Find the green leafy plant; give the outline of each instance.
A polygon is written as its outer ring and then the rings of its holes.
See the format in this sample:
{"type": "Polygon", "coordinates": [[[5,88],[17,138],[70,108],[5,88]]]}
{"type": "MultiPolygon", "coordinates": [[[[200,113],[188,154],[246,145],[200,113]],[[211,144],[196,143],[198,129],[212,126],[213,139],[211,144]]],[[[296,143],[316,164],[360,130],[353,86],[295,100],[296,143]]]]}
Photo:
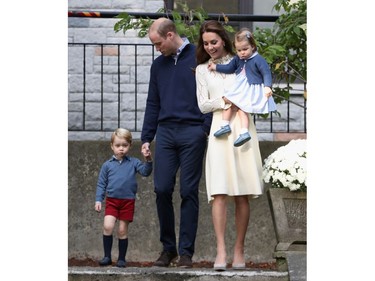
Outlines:
{"type": "MultiPolygon", "coordinates": [[[[259,53],[263,56],[270,65],[274,83],[273,89],[275,102],[280,103],[289,98],[291,86],[279,87],[280,83],[287,82],[287,84],[298,81],[307,84],[307,67],[306,63],[307,57],[307,24],[307,0],[292,1],[288,0],[278,0],[274,7],[277,12],[281,12],[272,29],[268,28],[256,28],[253,35],[256,39],[259,53]]],[[[178,33],[185,36],[193,43],[197,43],[200,25],[209,17],[203,8],[194,9],[190,9],[186,3],[177,2],[178,8],[183,12],[171,11],[164,8],[158,10],[158,13],[163,13],[170,15],[171,19],[175,22],[178,33]]],[[[129,30],[138,30],[138,37],[145,37],[152,22],[150,18],[136,18],[126,13],[122,13],[117,16],[120,20],[114,25],[114,29],[117,33],[121,31],[124,33],[129,30]]],[[[217,20],[222,22],[226,30],[230,33],[235,33],[234,28],[228,24],[229,20],[225,13],[217,20]]],[[[262,114],[261,116],[266,118],[269,114],[262,114]]]]}
{"type": "Polygon", "coordinates": [[[121,19],[119,21],[115,23],[114,27],[114,31],[117,32],[123,31],[125,35],[126,31],[134,29],[134,30],[138,30],[138,36],[142,38],[146,36],[148,32],[148,29],[152,22],[152,20],[148,18],[147,19],[139,18],[136,19],[135,17],[131,16],[127,13],[123,12],[116,16],[116,17],[121,19]]]}
{"type": "MultiPolygon", "coordinates": [[[[199,30],[202,23],[207,20],[208,16],[207,12],[202,8],[190,9],[186,3],[177,2],[177,5],[182,12],[181,13],[175,10],[171,11],[164,8],[159,9],[156,13],[164,13],[167,15],[169,15],[176,25],[177,32],[181,35],[187,37],[191,43],[197,43],[199,35],[199,30]]],[[[121,13],[116,17],[121,19],[115,23],[114,28],[115,32],[119,32],[121,31],[125,34],[129,30],[138,30],[138,36],[142,38],[146,36],[149,28],[153,20],[149,18],[136,18],[132,16],[127,13],[121,13]]],[[[233,33],[235,31],[232,26],[228,25],[228,19],[223,13],[223,21],[224,27],[229,33],[233,33]]],[[[221,21],[220,19],[217,20],[221,21]]]]}
{"type": "MultiPolygon", "coordinates": [[[[256,28],[254,35],[257,41],[259,51],[266,60],[270,64],[273,75],[274,85],[284,82],[292,83],[298,81],[306,85],[307,81],[307,9],[307,5],[306,0],[293,1],[287,0],[278,0],[274,7],[275,10],[279,12],[283,10],[272,29],[268,28],[256,28]]],[[[281,87],[277,86],[273,88],[274,92],[274,98],[276,103],[280,102],[281,97],[289,98],[289,94],[290,86],[281,87]]]]}

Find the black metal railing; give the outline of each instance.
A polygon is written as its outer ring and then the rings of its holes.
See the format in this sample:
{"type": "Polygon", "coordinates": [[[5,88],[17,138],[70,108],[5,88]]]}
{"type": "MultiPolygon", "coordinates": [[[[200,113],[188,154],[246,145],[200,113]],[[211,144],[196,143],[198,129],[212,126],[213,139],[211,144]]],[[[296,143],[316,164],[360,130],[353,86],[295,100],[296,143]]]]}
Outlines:
{"type": "MultiPolygon", "coordinates": [[[[140,78],[149,76],[149,68],[156,56],[153,44],[111,43],[68,43],[69,63],[69,122],[68,131],[101,132],[109,132],[118,127],[125,127],[135,132],[140,132],[143,121],[144,108],[147,95],[148,81],[140,78]],[[110,54],[106,53],[107,49],[116,50],[110,54]],[[143,86],[143,91],[138,89],[143,86]],[[129,82],[123,82],[126,78],[129,82]]],[[[300,84],[296,89],[294,84],[289,98],[278,104],[278,113],[272,113],[266,118],[257,115],[253,116],[258,132],[262,133],[293,132],[299,132],[306,133],[307,129],[306,124],[306,100],[303,94],[307,84],[300,84]]],[[[97,12],[69,11],[68,17],[114,18],[120,12],[97,12]]],[[[235,21],[247,21],[254,22],[258,21],[269,22],[274,22],[279,16],[231,15],[230,20],[235,21]]],[[[136,17],[158,18],[167,14],[149,13],[128,13],[136,17]]],[[[209,14],[209,18],[218,18],[219,14],[209,14]]]]}
{"type": "MultiPolygon", "coordinates": [[[[142,65],[150,66],[156,55],[153,45],[149,44],[129,44],[125,43],[121,44],[87,43],[69,43],[69,52],[72,52],[72,48],[81,48],[82,58],[81,70],[76,69],[76,73],[69,71],[69,77],[75,77],[75,83],[81,84],[81,89],[74,92],[81,95],[82,99],[69,102],[70,107],[82,109],[78,124],[74,123],[69,124],[68,131],[111,131],[118,127],[124,126],[136,132],[140,132],[141,128],[145,102],[147,83],[143,82],[144,89],[142,94],[139,91],[139,76],[146,76],[145,70],[139,70],[139,65],[138,58],[142,56],[139,53],[140,47],[148,48],[149,56],[145,55],[143,50],[143,57],[149,57],[149,61],[142,60],[142,65]],[[133,74],[126,74],[131,81],[124,86],[121,80],[121,76],[125,73],[122,69],[121,56],[128,56],[128,54],[122,52],[123,47],[127,47],[127,51],[133,54],[134,59],[132,64],[133,74]],[[110,48],[117,50],[115,55],[111,54],[112,62],[112,71],[105,73],[104,69],[109,63],[104,61],[107,56],[105,49],[110,48]],[[105,93],[109,91],[105,89],[104,84],[114,80],[112,93],[117,95],[116,99],[112,99],[105,98],[105,93]],[[97,52],[98,59],[92,58],[88,58],[88,49],[91,48],[90,54],[97,52]],[[95,116],[93,116],[93,110],[88,111],[88,105],[92,105],[96,104],[95,116]],[[98,85],[96,91],[88,90],[90,87],[89,83],[98,85]],[[110,114],[104,109],[111,104],[112,110],[110,114]],[[95,79],[87,79],[88,75],[95,75],[95,79]],[[90,61],[90,68],[95,70],[88,71],[88,61],[90,61]],[[77,83],[77,77],[82,80],[77,83]],[[142,95],[143,99],[137,100],[142,95]],[[116,106],[116,111],[113,110],[115,104],[116,106]],[[126,91],[121,87],[127,87],[126,91]],[[92,96],[96,96],[95,101],[92,96]],[[123,116],[124,112],[128,113],[123,116]],[[129,114],[133,114],[132,118],[129,114]]],[[[266,118],[255,115],[253,118],[259,132],[306,132],[306,101],[302,94],[295,89],[289,99],[278,105],[278,114],[272,113],[266,118]]],[[[72,112],[79,113],[80,111],[69,110],[70,115],[72,112]]],[[[76,84],[75,89],[80,88],[76,84]]]]}
{"type": "Polygon", "coordinates": [[[139,50],[140,47],[145,47],[149,49],[150,59],[148,64],[150,66],[155,57],[155,51],[153,45],[149,44],[134,44],[122,43],[117,44],[105,43],[68,43],[69,54],[73,48],[81,48],[82,58],[81,71],[75,67],[69,67],[77,70],[75,71],[69,71],[69,75],[70,79],[75,81],[74,91],[70,91],[70,94],[78,94],[83,97],[78,101],[75,99],[69,101],[69,105],[73,109],[68,111],[70,114],[82,112],[79,124],[70,122],[68,131],[111,131],[115,128],[123,126],[122,116],[126,109],[134,114],[131,118],[127,113],[126,122],[126,127],[135,131],[140,131],[140,114],[142,113],[139,109],[140,105],[138,99],[139,96],[138,85],[139,76],[145,73],[139,73],[138,57],[140,57],[139,50]],[[121,65],[122,47],[127,47],[132,49],[133,57],[132,67],[134,68],[134,73],[131,84],[133,89],[129,91],[130,83],[126,84],[127,92],[122,90],[121,75],[125,75],[121,69],[121,65]],[[106,55],[104,50],[109,47],[114,47],[117,51],[115,56],[111,55],[110,57],[115,57],[116,62],[112,61],[112,67],[117,71],[104,73],[105,60],[106,55]],[[104,85],[106,81],[112,81],[115,77],[117,78],[112,92],[117,95],[116,101],[112,99],[106,102],[104,85]],[[104,106],[110,104],[117,104],[117,109],[115,113],[112,109],[110,117],[104,110],[104,106]],[[96,106],[95,116],[88,114],[87,104],[100,104],[100,109],[96,106]],[[98,85],[96,90],[88,90],[90,84],[93,80],[86,79],[88,75],[95,75],[94,83],[98,85]],[[95,53],[95,50],[99,50],[99,60],[95,62],[95,58],[88,58],[87,50],[91,48],[91,54],[95,53]],[[90,72],[86,69],[89,63],[92,69],[90,72]],[[93,100],[92,96],[101,96],[93,100]],[[77,77],[82,80],[77,83],[77,77]],[[131,125],[129,120],[133,120],[133,125],[131,125]],[[77,90],[79,83],[81,89],[77,90]],[[129,98],[129,92],[133,96],[129,98]],[[126,103],[124,96],[127,96],[126,103]],[[73,110],[78,107],[80,110],[73,110]],[[81,106],[77,105],[81,102],[81,106]]]}

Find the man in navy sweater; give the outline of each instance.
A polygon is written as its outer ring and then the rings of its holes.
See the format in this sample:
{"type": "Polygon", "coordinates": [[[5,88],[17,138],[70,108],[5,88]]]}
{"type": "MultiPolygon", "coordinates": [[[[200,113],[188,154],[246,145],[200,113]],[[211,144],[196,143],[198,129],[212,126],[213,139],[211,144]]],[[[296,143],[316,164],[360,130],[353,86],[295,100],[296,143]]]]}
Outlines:
{"type": "Polygon", "coordinates": [[[160,18],[153,22],[149,30],[149,38],[155,47],[162,55],[156,58],[151,67],[151,71],[148,94],[141,137],[143,151],[149,151],[151,142],[155,139],[154,172],[154,190],[156,194],[156,202],[160,228],[160,240],[163,246],[162,253],[153,265],[166,267],[179,256],[178,267],[192,267],[192,257],[194,253],[196,235],[197,231],[199,206],[198,195],[199,182],[202,174],[203,160],[212,118],[212,114],[202,114],[198,106],[196,98],[196,87],[194,70],[196,66],[195,54],[196,48],[186,39],[177,34],[175,25],[170,19],[160,18]],[[176,241],[174,208],[172,199],[176,180],[176,174],[180,168],[180,195],[181,199],[178,249],[176,241]]]}

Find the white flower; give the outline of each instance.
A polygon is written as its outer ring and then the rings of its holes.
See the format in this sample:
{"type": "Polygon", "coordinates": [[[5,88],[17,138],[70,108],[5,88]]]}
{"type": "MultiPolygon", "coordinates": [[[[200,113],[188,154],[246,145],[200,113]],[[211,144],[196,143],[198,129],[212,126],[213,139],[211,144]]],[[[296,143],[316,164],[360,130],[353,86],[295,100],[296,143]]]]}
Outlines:
{"type": "Polygon", "coordinates": [[[307,186],[306,183],[307,179],[306,162],[307,153],[306,148],[306,140],[299,139],[290,141],[287,145],[280,147],[264,160],[263,173],[262,172],[263,180],[267,183],[271,183],[272,187],[284,188],[288,188],[292,191],[302,190],[306,190],[307,186]]]}

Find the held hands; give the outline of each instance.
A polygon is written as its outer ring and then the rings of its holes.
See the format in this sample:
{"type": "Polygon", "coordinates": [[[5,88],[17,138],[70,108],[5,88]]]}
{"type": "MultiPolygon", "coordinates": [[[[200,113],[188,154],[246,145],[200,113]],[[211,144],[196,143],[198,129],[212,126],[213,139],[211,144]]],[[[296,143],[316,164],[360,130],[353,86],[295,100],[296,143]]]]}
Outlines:
{"type": "Polygon", "coordinates": [[[143,154],[145,161],[150,162],[152,161],[152,156],[150,148],[150,143],[146,142],[142,145],[141,149],[141,153],[143,154]]]}
{"type": "Polygon", "coordinates": [[[272,89],[270,87],[266,86],[264,88],[264,95],[268,98],[272,96],[272,89]]]}

